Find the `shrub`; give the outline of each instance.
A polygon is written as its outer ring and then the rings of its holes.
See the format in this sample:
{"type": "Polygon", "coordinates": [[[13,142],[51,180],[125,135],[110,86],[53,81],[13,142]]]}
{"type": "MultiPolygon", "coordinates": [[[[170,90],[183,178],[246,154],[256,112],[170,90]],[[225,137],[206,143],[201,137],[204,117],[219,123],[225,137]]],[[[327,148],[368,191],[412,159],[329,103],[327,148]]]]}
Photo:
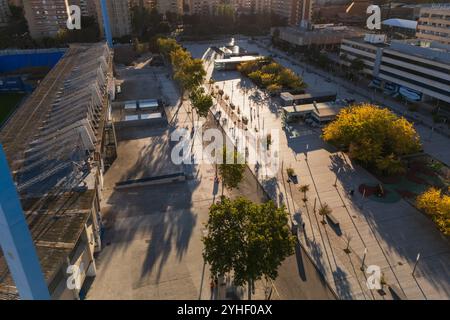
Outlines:
{"type": "Polygon", "coordinates": [[[450,235],[450,196],[435,188],[432,187],[417,197],[416,202],[416,206],[430,216],[440,230],[446,235],[450,235]]]}

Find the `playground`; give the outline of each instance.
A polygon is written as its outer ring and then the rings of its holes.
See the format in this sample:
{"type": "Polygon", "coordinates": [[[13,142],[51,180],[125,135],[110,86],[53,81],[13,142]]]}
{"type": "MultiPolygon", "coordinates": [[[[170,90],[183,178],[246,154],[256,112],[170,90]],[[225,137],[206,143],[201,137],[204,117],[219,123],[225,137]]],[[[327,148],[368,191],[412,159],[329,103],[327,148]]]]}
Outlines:
{"type": "Polygon", "coordinates": [[[377,176],[381,183],[377,184],[369,183],[364,183],[359,186],[358,190],[364,197],[374,201],[385,203],[393,203],[397,202],[403,198],[414,200],[417,196],[425,191],[430,187],[442,188],[450,186],[449,179],[449,168],[436,160],[426,157],[426,158],[410,161],[405,174],[388,177],[377,176]]]}

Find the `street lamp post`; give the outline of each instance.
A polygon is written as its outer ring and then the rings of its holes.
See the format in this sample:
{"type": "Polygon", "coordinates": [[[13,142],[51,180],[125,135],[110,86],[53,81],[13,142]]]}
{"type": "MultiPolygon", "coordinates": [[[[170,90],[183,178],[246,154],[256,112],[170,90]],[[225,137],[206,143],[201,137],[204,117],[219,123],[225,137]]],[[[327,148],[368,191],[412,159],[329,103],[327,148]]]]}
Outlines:
{"type": "Polygon", "coordinates": [[[414,274],[418,263],[420,258],[420,253],[418,253],[416,259],[412,273],[413,278],[414,276],[414,274]]]}

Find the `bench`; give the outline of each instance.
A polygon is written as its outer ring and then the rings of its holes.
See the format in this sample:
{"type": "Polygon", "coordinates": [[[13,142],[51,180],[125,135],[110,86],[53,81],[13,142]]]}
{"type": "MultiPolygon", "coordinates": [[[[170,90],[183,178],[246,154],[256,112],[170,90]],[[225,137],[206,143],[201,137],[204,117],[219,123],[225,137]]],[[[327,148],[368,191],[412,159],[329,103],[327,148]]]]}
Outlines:
{"type": "Polygon", "coordinates": [[[389,289],[393,294],[394,298],[397,298],[399,300],[407,300],[407,297],[406,297],[401,289],[394,285],[389,285],[389,289]]]}
{"type": "Polygon", "coordinates": [[[334,225],[339,226],[339,222],[336,217],[331,214],[328,214],[327,217],[334,225]]]}

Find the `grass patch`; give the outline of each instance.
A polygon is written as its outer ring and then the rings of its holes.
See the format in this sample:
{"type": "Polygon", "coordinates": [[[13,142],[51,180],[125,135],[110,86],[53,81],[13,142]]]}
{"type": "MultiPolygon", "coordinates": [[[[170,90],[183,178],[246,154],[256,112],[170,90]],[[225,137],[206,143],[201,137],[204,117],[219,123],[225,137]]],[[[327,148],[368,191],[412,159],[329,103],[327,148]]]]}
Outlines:
{"type": "Polygon", "coordinates": [[[15,109],[22,98],[23,98],[25,94],[21,93],[0,93],[0,126],[5,121],[10,113],[15,109]]]}

